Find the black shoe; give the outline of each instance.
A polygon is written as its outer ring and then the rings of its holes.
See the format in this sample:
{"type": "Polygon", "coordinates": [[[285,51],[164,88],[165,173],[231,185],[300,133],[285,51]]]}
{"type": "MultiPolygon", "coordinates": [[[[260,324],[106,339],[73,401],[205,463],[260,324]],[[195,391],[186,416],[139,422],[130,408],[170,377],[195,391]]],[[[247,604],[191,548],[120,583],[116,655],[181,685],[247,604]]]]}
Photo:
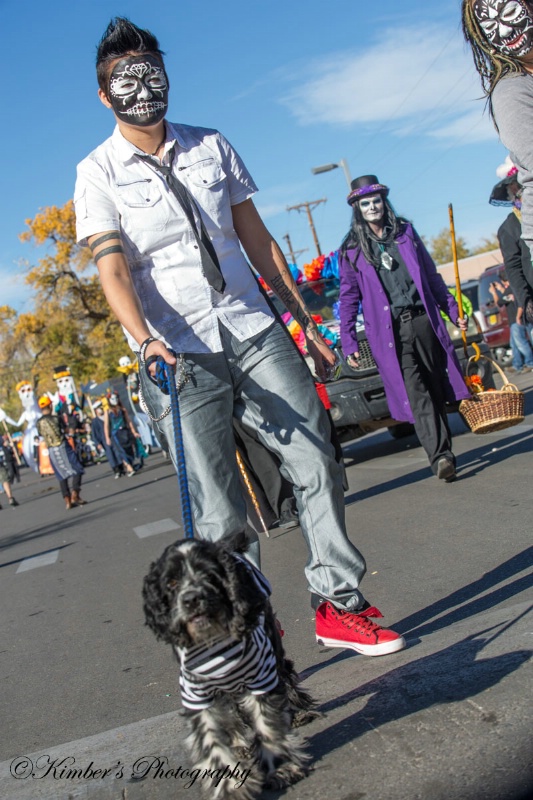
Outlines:
{"type": "Polygon", "coordinates": [[[295,527],[299,525],[299,518],[297,514],[292,513],[288,511],[283,511],[279,519],[277,528],[290,529],[295,527]]]}
{"type": "Polygon", "coordinates": [[[446,457],[439,458],[437,465],[437,475],[438,479],[442,479],[446,482],[451,482],[455,480],[456,476],[456,469],[454,464],[452,460],[446,457]]]}
{"type": "Polygon", "coordinates": [[[17,500],[13,497],[12,496],[9,500],[9,504],[13,507],[19,506],[19,504],[17,500]]]}

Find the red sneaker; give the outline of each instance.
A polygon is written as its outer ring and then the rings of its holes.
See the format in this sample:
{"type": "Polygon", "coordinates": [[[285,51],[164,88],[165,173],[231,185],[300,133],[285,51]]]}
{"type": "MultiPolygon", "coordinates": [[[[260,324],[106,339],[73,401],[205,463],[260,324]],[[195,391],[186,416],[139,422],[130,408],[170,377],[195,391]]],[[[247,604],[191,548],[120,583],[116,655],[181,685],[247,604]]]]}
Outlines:
{"type": "Polygon", "coordinates": [[[383,616],[377,608],[371,607],[357,613],[346,612],[335,608],[330,602],[324,602],[318,608],[316,614],[316,638],[317,642],[327,647],[350,648],[364,655],[373,656],[383,655],[399,651],[406,646],[405,638],[391,630],[383,628],[371,621],[369,617],[379,618],[383,616]]]}

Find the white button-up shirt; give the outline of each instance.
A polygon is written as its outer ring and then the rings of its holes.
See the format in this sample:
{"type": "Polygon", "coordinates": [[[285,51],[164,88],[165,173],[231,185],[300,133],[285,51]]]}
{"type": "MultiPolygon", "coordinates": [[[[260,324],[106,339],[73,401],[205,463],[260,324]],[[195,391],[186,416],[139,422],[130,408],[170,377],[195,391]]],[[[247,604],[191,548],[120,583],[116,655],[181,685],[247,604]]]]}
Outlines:
{"type": "MultiPolygon", "coordinates": [[[[195,198],[205,226],[217,253],[226,285],[224,293],[220,295],[212,288],[204,275],[196,236],[178,201],[169,189],[162,175],[134,154],[143,153],[124,138],[117,127],[110,137],[79,164],[74,198],[78,241],[84,245],[89,236],[107,231],[120,231],[133,281],[151,333],[179,352],[202,353],[222,351],[219,329],[220,320],[241,342],[272,325],[273,316],[246,261],[233,225],[231,207],[251,197],[258,190],[241,159],[224,137],[216,130],[166,123],[167,136],[165,154],[176,143],[173,172],[195,198]]],[[[134,339],[125,331],[132,350],[140,349],[134,339]]]]}

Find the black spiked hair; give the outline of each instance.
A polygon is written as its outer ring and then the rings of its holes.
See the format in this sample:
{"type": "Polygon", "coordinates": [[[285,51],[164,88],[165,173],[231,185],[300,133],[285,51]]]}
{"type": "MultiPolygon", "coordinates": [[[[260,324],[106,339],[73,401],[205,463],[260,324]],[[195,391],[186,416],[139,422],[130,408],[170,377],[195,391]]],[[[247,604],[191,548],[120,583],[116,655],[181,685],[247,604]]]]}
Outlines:
{"type": "Polygon", "coordinates": [[[97,48],[96,67],[99,86],[107,95],[109,75],[109,66],[111,62],[130,53],[142,54],[147,53],[157,55],[163,63],[163,52],[160,48],[158,40],[150,31],[141,29],[124,17],[116,17],[111,20],[97,48]]]}

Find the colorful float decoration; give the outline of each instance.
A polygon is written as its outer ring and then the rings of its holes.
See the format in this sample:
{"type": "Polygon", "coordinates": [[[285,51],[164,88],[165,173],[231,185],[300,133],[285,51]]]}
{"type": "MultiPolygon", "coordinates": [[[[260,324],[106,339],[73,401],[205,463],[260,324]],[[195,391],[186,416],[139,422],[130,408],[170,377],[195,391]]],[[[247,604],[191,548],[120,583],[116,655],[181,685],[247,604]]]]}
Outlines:
{"type": "MultiPolygon", "coordinates": [[[[317,257],[300,269],[294,265],[288,265],[297,284],[311,283],[319,280],[333,278],[339,280],[339,254],[337,250],[326,256],[322,255],[317,257]]],[[[340,323],[339,305],[337,301],[332,307],[335,323],[325,322],[319,314],[311,316],[316,323],[319,331],[330,348],[334,348],[340,339],[338,331],[340,323]]],[[[305,337],[302,328],[288,311],[281,316],[300,352],[304,355],[308,354],[305,337]]],[[[260,284],[268,291],[267,283],[259,276],[260,284]]]]}

